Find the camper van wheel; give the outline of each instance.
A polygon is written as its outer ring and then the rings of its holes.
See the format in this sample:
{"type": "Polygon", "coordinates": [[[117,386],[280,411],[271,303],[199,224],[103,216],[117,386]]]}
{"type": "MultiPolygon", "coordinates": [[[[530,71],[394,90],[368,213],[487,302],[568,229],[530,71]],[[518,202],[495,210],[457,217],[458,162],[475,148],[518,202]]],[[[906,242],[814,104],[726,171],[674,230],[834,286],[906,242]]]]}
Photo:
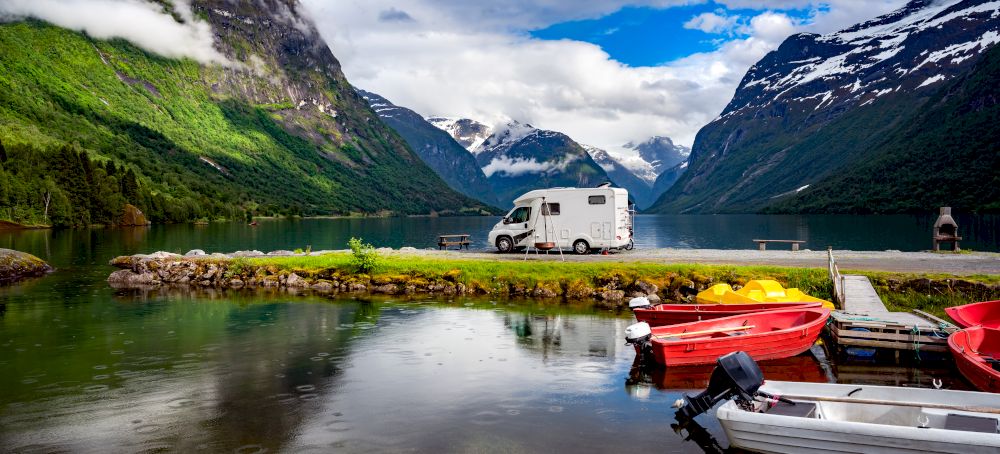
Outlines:
{"type": "Polygon", "coordinates": [[[631,238],[628,243],[624,248],[624,249],[629,251],[633,249],[634,247],[634,242],[631,238]]]}
{"type": "Polygon", "coordinates": [[[574,242],[573,245],[573,249],[575,253],[581,255],[590,253],[590,246],[586,241],[581,239],[574,242]]]}
{"type": "Polygon", "coordinates": [[[500,236],[496,241],[496,247],[500,253],[509,253],[513,251],[513,241],[511,237],[507,236],[500,236]]]}

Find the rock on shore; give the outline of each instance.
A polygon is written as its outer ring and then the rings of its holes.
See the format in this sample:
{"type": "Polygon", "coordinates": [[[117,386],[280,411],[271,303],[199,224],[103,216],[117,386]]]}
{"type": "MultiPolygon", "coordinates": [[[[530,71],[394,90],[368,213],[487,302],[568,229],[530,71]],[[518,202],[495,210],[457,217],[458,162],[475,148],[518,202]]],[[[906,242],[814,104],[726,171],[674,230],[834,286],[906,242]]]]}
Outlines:
{"type": "Polygon", "coordinates": [[[14,250],[0,248],[0,284],[5,284],[14,282],[25,278],[32,277],[41,276],[52,271],[52,267],[42,260],[33,255],[14,250]]]}

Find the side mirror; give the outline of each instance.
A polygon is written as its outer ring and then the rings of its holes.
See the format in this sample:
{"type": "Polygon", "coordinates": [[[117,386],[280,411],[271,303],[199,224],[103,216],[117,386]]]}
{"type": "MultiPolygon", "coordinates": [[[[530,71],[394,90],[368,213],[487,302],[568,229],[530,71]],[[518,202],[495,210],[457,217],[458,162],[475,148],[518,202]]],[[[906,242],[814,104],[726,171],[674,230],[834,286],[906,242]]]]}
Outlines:
{"type": "Polygon", "coordinates": [[[502,222],[504,223],[502,224],[510,224],[511,219],[508,217],[504,217],[502,222]]]}

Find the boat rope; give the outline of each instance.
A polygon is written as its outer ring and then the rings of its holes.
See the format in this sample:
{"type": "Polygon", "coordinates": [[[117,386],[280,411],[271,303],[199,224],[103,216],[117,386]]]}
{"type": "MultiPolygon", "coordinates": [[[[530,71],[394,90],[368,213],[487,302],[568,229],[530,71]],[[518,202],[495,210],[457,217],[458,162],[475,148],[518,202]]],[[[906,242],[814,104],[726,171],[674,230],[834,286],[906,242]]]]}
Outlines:
{"type": "Polygon", "coordinates": [[[914,325],[911,330],[913,334],[914,354],[915,360],[919,362],[921,360],[920,355],[920,343],[918,339],[919,333],[920,335],[920,330],[918,326],[914,325]]]}

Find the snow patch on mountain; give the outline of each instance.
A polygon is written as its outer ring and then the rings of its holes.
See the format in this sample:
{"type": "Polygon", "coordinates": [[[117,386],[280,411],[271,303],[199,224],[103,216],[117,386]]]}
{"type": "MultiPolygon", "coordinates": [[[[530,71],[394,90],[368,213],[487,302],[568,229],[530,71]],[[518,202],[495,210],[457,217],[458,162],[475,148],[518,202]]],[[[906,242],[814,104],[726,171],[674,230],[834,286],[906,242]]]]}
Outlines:
{"type": "Polygon", "coordinates": [[[445,131],[464,147],[475,155],[482,144],[493,132],[493,128],[484,123],[471,119],[465,118],[436,116],[426,118],[427,121],[436,127],[445,131]]]}
{"type": "Polygon", "coordinates": [[[777,99],[799,101],[812,100],[814,110],[844,102],[856,102],[863,105],[884,94],[888,85],[909,90],[921,88],[956,75],[950,69],[978,55],[991,46],[1000,43],[1000,26],[995,19],[1000,17],[1000,1],[972,0],[915,0],[900,10],[828,35],[801,34],[790,37],[772,56],[787,53],[792,57],[782,62],[780,57],[770,60],[766,58],[751,68],[732,102],[716,120],[724,119],[734,112],[764,108],[777,99]],[[918,71],[925,76],[897,84],[897,80],[918,71]],[[813,93],[824,92],[822,97],[801,95],[802,91],[813,93]],[[966,36],[955,34],[946,30],[966,30],[966,36]],[[931,82],[926,78],[936,73],[939,77],[931,82]],[[914,49],[926,49],[918,55],[914,49]],[[795,90],[808,84],[810,88],[795,90]]]}

